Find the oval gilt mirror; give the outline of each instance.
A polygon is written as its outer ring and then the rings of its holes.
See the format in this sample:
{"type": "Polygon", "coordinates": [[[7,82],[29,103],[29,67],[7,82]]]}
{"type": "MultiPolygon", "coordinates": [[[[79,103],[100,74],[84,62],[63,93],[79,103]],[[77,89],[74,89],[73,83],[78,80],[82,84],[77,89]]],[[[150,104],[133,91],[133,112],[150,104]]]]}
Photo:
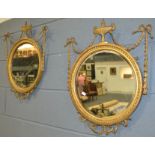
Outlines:
{"type": "Polygon", "coordinates": [[[69,85],[70,89],[71,96],[76,107],[79,112],[82,116],[84,118],[94,124],[107,126],[111,125],[118,124],[125,120],[128,120],[136,108],[138,104],[141,97],[142,91],[142,80],[140,71],[138,66],[135,60],[123,47],[116,45],[103,42],[92,46],[83,51],[75,63],[71,73],[69,85]]]}
{"type": "Polygon", "coordinates": [[[33,39],[27,38],[26,39],[22,39],[16,42],[11,50],[8,60],[8,73],[10,82],[12,87],[14,91],[18,93],[23,94],[31,93],[35,87],[36,87],[40,80],[42,75],[42,70],[44,62],[43,56],[41,51],[38,45],[33,39]]]}

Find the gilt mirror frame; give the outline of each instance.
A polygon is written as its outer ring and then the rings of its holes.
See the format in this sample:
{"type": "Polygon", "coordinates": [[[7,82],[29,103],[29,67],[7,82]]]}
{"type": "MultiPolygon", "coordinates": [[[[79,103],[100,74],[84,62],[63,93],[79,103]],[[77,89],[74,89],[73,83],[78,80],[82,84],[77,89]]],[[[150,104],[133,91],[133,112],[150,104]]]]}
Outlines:
{"type": "Polygon", "coordinates": [[[108,43],[103,43],[105,42],[97,44],[87,48],[80,54],[73,67],[70,74],[69,88],[71,97],[74,104],[78,111],[82,116],[82,117],[96,125],[110,125],[117,124],[125,120],[128,120],[131,115],[135,110],[137,106],[139,103],[142,93],[142,79],[140,71],[138,66],[135,60],[123,47],[116,45],[108,43]],[[83,62],[90,56],[97,53],[101,51],[103,54],[105,50],[108,51],[112,52],[112,51],[121,56],[127,61],[133,70],[135,74],[137,87],[136,88],[135,94],[133,99],[129,106],[126,110],[124,110],[118,114],[117,114],[113,116],[107,116],[100,118],[93,115],[84,108],[80,101],[76,92],[76,86],[75,81],[77,76],[78,70],[83,62]]]}
{"type": "Polygon", "coordinates": [[[40,81],[42,77],[44,64],[44,57],[43,53],[40,48],[38,44],[34,39],[30,38],[23,38],[19,40],[18,40],[13,46],[8,57],[8,61],[7,66],[9,81],[11,85],[15,92],[22,94],[24,94],[29,93],[33,91],[40,81]],[[37,76],[35,80],[34,79],[33,83],[26,87],[21,87],[17,84],[16,83],[14,79],[13,80],[12,69],[12,65],[13,57],[15,53],[17,48],[22,45],[24,44],[30,44],[36,48],[37,49],[36,51],[38,56],[39,62],[37,76]]]}
{"type": "Polygon", "coordinates": [[[42,77],[44,69],[44,62],[46,42],[46,38],[47,26],[43,26],[41,27],[41,31],[38,36],[38,34],[37,34],[34,36],[32,36],[32,25],[27,24],[27,22],[25,22],[25,25],[21,27],[21,33],[20,38],[14,41],[12,38],[11,34],[9,32],[4,35],[4,40],[6,43],[7,61],[7,65],[8,77],[11,87],[12,90],[16,95],[19,99],[24,99],[28,97],[34,90],[38,85],[42,77]],[[16,83],[15,78],[14,80],[12,71],[13,65],[13,59],[15,54],[20,46],[24,45],[25,44],[29,44],[33,46],[37,55],[38,63],[37,73],[36,77],[32,83],[29,84],[31,85],[27,85],[24,87],[22,87],[16,83]],[[12,47],[10,50],[9,47],[12,47]]]}
{"type": "Polygon", "coordinates": [[[74,105],[77,110],[78,115],[79,114],[82,121],[87,123],[89,128],[95,133],[100,135],[105,134],[107,135],[111,133],[116,133],[120,124],[127,128],[128,124],[128,121],[131,120],[131,115],[136,109],[140,101],[142,95],[147,95],[148,89],[148,40],[149,38],[153,39],[152,32],[152,27],[150,24],[146,25],[141,24],[136,31],[133,32],[133,34],[139,33],[141,34],[135,43],[129,46],[121,45],[123,44],[118,43],[112,33],[116,28],[115,24],[112,24],[108,27],[103,19],[101,22],[101,26],[97,27],[95,26],[93,30],[94,38],[92,42],[84,50],[80,51],[75,47],[77,44],[76,39],[73,37],[68,38],[64,47],[68,47],[68,90],[74,105]],[[124,59],[132,69],[135,75],[136,83],[136,88],[134,96],[130,104],[126,109],[115,115],[106,116],[102,117],[98,117],[89,112],[85,108],[82,104],[78,95],[76,88],[76,81],[78,72],[81,65],[91,56],[98,53],[103,52],[103,53],[108,51],[110,53],[114,53],[118,55],[124,59]],[[139,46],[143,39],[144,41],[144,61],[143,74],[141,74],[138,63],[138,57],[134,57],[129,53],[133,50],[139,46]],[[78,57],[73,64],[71,68],[71,52],[78,54],[78,57]],[[105,37],[108,33],[111,38],[112,43],[105,41],[105,37]],[[98,36],[102,37],[99,43],[95,43],[96,37],[98,36]]]}

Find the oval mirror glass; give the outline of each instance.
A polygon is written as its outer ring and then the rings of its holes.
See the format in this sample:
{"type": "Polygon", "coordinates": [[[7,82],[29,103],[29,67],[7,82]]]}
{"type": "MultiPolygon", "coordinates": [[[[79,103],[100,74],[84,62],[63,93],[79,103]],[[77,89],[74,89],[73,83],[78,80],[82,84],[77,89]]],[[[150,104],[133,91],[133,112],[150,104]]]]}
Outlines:
{"type": "Polygon", "coordinates": [[[28,87],[35,81],[38,73],[39,63],[39,59],[37,49],[36,47],[29,43],[25,43],[23,44],[18,46],[15,51],[12,60],[12,73],[13,79],[18,86],[23,88],[28,87]]]}
{"type": "Polygon", "coordinates": [[[76,92],[81,103],[84,108],[91,114],[92,114],[97,117],[102,118],[106,116],[111,116],[116,115],[127,109],[133,100],[137,86],[137,80],[133,69],[127,61],[121,56],[117,53],[113,51],[100,51],[87,57],[84,61],[80,66],[76,75],[76,92]]]}

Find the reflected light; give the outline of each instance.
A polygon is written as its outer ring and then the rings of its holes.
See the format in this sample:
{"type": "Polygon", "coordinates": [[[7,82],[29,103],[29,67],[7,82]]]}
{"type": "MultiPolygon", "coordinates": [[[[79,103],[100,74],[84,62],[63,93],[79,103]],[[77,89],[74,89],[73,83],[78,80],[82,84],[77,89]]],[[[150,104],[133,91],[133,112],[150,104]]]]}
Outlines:
{"type": "Polygon", "coordinates": [[[34,46],[30,44],[27,43],[27,44],[20,45],[17,49],[16,54],[15,52],[14,58],[19,58],[26,57],[24,58],[33,56],[36,54],[37,54],[37,52],[34,46]]]}
{"type": "Polygon", "coordinates": [[[86,96],[86,93],[84,92],[80,93],[84,96],[86,96]]]}
{"type": "Polygon", "coordinates": [[[18,50],[29,49],[34,47],[30,44],[24,44],[22,45],[19,47],[18,46],[18,50]]]}

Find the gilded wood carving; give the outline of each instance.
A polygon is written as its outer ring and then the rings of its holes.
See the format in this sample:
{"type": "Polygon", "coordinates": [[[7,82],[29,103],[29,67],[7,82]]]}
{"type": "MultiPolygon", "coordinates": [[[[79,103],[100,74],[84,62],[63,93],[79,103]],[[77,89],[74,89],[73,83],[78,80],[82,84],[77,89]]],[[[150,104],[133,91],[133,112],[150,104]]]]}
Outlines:
{"type": "Polygon", "coordinates": [[[65,47],[68,47],[68,87],[73,103],[81,117],[83,121],[88,121],[88,127],[94,132],[100,135],[105,134],[116,133],[120,124],[127,128],[129,120],[132,114],[136,109],[139,103],[142,94],[147,94],[148,86],[148,35],[151,39],[153,38],[151,34],[152,29],[151,25],[140,25],[137,31],[132,34],[141,33],[140,37],[134,45],[127,47],[117,43],[112,33],[116,28],[115,24],[107,26],[104,20],[103,20],[100,27],[96,27],[93,29],[94,37],[93,41],[87,48],[80,52],[81,51],[76,50],[75,46],[77,43],[74,37],[68,38],[65,47]],[[140,70],[135,58],[131,56],[130,51],[138,47],[143,39],[145,40],[144,57],[144,75],[142,79],[140,70]],[[71,66],[70,59],[72,50],[79,55],[72,68],[71,66]],[[105,35],[109,33],[112,38],[113,43],[109,43],[105,41],[105,35]],[[94,44],[95,39],[99,34],[101,37],[101,42],[94,44]]]}
{"type": "Polygon", "coordinates": [[[39,44],[39,40],[33,38],[32,35],[32,25],[28,25],[26,21],[25,26],[22,26],[21,30],[21,34],[18,40],[14,41],[13,40],[10,33],[6,33],[4,36],[4,40],[6,43],[6,50],[8,54],[7,66],[8,74],[9,81],[12,89],[14,91],[18,98],[23,99],[29,96],[37,86],[40,81],[41,80],[44,69],[44,56],[46,40],[46,36],[47,28],[46,26],[42,27],[41,32],[38,39],[42,38],[42,45],[39,44]]]}

